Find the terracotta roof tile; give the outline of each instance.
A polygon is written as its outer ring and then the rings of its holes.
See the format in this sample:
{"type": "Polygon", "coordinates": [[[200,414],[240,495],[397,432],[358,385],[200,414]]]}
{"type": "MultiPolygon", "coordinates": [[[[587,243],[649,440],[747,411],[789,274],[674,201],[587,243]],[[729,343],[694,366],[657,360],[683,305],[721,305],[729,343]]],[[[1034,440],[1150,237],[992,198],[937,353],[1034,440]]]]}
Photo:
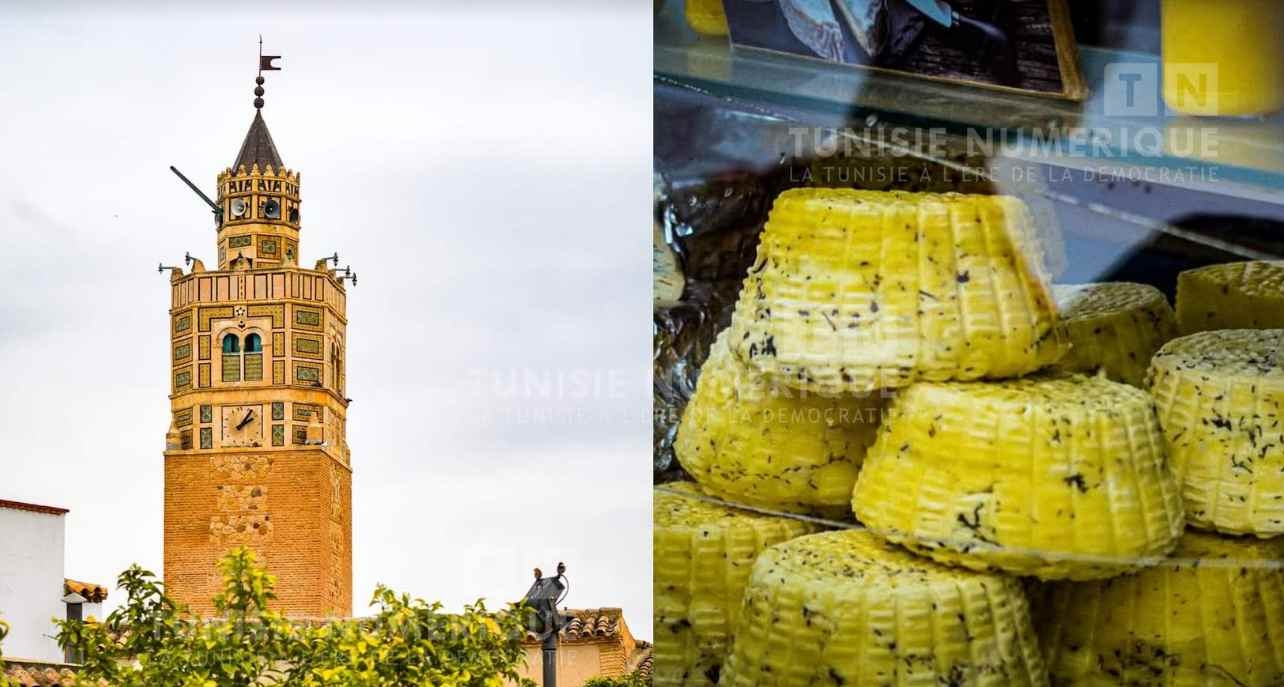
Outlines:
{"type": "MultiPolygon", "coordinates": [[[[622,613],[621,608],[600,608],[596,609],[562,609],[563,614],[572,616],[571,621],[561,630],[560,637],[563,642],[586,642],[607,640],[619,638],[621,633],[622,613]]],[[[527,632],[527,642],[538,641],[535,634],[527,632]]]]}
{"type": "Polygon", "coordinates": [[[626,671],[630,673],[636,673],[645,680],[649,681],[652,673],[654,647],[647,642],[639,641],[635,650],[629,657],[626,666],[626,671]]]}
{"type": "Polygon", "coordinates": [[[64,594],[75,593],[86,599],[87,602],[94,603],[101,603],[107,599],[108,595],[108,588],[104,586],[91,583],[82,582],[70,579],[64,579],[64,594]]]}
{"type": "Polygon", "coordinates": [[[0,508],[3,508],[55,515],[62,515],[68,513],[68,509],[58,507],[34,504],[0,499],[0,508]]]}
{"type": "Polygon", "coordinates": [[[3,674],[16,687],[73,687],[75,683],[75,672],[69,665],[5,659],[7,662],[3,674]]]}

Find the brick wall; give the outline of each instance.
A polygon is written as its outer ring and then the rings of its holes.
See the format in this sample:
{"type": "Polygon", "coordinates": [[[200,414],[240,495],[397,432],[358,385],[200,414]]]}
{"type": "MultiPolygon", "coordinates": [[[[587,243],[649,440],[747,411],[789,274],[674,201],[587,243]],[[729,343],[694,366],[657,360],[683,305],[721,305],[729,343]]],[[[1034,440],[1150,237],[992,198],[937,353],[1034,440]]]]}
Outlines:
{"type": "Polygon", "coordinates": [[[211,455],[170,455],[165,458],[165,486],[164,577],[169,594],[205,616],[213,612],[212,599],[220,587],[216,563],[226,551],[242,543],[252,548],[277,578],[278,607],[295,616],[351,616],[351,471],[318,450],[280,452],[240,452],[211,455]]]}

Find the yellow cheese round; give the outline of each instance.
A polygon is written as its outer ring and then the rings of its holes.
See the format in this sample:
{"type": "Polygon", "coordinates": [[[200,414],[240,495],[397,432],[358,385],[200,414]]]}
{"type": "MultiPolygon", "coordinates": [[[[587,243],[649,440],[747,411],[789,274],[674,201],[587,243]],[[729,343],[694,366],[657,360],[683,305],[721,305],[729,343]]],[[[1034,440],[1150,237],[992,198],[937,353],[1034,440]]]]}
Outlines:
{"type": "Polygon", "coordinates": [[[1248,261],[1243,262],[1218,264],[1182,272],[1178,277],[1176,307],[1181,334],[1190,334],[1202,331],[1222,329],[1284,328],[1284,261],[1248,261]]]}
{"type": "Polygon", "coordinates": [[[816,531],[816,526],[793,519],[761,515],[725,507],[699,498],[702,494],[692,483],[682,482],[657,486],[654,495],[653,553],[654,563],[653,588],[655,611],[655,648],[652,680],[657,687],[714,686],[731,641],[732,631],[740,610],[743,593],[755,559],[765,547],[816,531]]]}
{"type": "Polygon", "coordinates": [[[1109,282],[1078,285],[1057,285],[1053,287],[1060,311],[1061,321],[1071,345],[1070,351],[1057,363],[1057,368],[1065,371],[1092,372],[1101,369],[1113,380],[1142,388],[1150,359],[1158,348],[1177,335],[1175,314],[1162,292],[1150,285],[1122,282],[1109,282]]]}
{"type": "Polygon", "coordinates": [[[1149,384],[1180,483],[1190,525],[1229,533],[1268,536],[1284,534],[1284,408],[1284,362],[1279,359],[1284,342],[1284,329],[1210,330],[1174,340],[1162,347],[1151,362],[1149,384]]]}
{"type": "Polygon", "coordinates": [[[1002,687],[1047,684],[1046,670],[1038,651],[1023,593],[1016,579],[945,567],[912,555],[865,531],[845,530],[801,537],[764,550],[753,569],[731,653],[722,674],[721,687],[810,687],[818,685],[969,685],[1002,687]]]}
{"type": "Polygon", "coordinates": [[[695,394],[685,407],[673,448],[680,463],[703,488],[730,501],[793,512],[849,513],[850,493],[868,446],[873,440],[882,405],[879,399],[830,398],[771,383],[739,360],[728,348],[729,329],[718,336],[701,371],[695,394]]]}
{"type": "Polygon", "coordinates": [[[1032,593],[1033,617],[1053,685],[1095,686],[1135,685],[1221,687],[1266,687],[1284,684],[1284,572],[1280,567],[1284,554],[1284,540],[1263,541],[1192,532],[1186,533],[1170,561],[1135,574],[1104,581],[1081,583],[1045,583],[1032,593]]]}
{"type": "Polygon", "coordinates": [[[729,34],[729,29],[723,5],[723,0],[686,0],[685,15],[688,23],[693,30],[701,34],[712,36],[725,36],[729,34]]]}
{"type": "Polygon", "coordinates": [[[1025,205],[1013,197],[808,188],[785,191],[775,200],[755,260],[739,298],[732,346],[741,357],[773,379],[796,387],[830,394],[900,387],[919,380],[964,380],[1011,377],[1031,372],[1057,361],[1067,349],[1042,264],[1042,252],[1025,205]]]}
{"type": "Polygon", "coordinates": [[[937,560],[981,570],[993,569],[1048,579],[1089,579],[1110,576],[1144,564],[1144,557],[1163,556],[1175,545],[1184,525],[1178,486],[1168,464],[1152,401],[1144,391],[1099,377],[1042,375],[998,383],[922,383],[902,391],[891,405],[854,490],[853,509],[858,519],[872,530],[937,560]]]}

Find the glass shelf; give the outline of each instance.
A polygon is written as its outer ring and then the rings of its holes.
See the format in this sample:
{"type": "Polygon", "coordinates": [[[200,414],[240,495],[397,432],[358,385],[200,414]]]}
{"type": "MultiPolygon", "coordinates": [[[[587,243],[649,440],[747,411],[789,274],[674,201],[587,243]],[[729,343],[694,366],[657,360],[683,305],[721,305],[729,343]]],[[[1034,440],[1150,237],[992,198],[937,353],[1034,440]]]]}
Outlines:
{"type": "Polygon", "coordinates": [[[1081,47],[1080,63],[1092,95],[1082,103],[932,81],[882,71],[868,70],[746,49],[733,49],[725,38],[700,37],[685,24],[681,2],[669,2],[655,18],[654,67],[657,84],[731,100],[764,116],[822,127],[851,126],[850,122],[893,121],[903,126],[938,127],[960,134],[968,130],[990,130],[1001,145],[1003,157],[1075,168],[1142,167],[1165,172],[1147,177],[1177,187],[1194,187],[1213,194],[1284,205],[1284,112],[1265,118],[1194,118],[1165,113],[1155,117],[1127,118],[1105,115],[1102,85],[1108,63],[1159,63],[1154,54],[1081,47]],[[1057,131],[1077,131],[1098,137],[1091,145],[1067,136],[1048,135],[1057,131]]]}

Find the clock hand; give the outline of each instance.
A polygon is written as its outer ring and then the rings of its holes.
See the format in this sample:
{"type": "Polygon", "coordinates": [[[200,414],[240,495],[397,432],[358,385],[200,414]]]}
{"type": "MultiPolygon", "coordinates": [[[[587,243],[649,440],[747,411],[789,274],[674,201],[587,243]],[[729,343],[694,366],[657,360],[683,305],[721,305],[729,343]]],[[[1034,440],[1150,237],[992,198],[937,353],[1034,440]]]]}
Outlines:
{"type": "Polygon", "coordinates": [[[254,412],[252,409],[247,411],[246,415],[236,427],[238,430],[242,428],[251,421],[253,417],[254,412]]]}

